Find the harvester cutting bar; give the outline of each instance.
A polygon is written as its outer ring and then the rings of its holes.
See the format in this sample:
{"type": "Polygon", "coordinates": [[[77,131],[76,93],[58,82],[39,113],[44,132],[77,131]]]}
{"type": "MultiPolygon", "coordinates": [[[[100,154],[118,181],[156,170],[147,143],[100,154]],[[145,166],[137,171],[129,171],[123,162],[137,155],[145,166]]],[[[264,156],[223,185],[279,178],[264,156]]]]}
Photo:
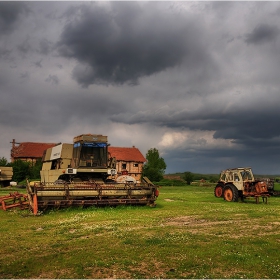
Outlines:
{"type": "Polygon", "coordinates": [[[128,205],[146,205],[155,206],[155,201],[158,195],[158,191],[156,186],[147,184],[142,185],[125,183],[106,184],[102,184],[86,182],[87,183],[72,183],[66,184],[45,183],[36,184],[29,188],[29,197],[34,214],[38,214],[38,210],[44,210],[48,207],[53,207],[57,208],[75,206],[90,206],[94,205],[98,206],[105,205],[103,206],[128,205]]]}
{"type": "Polygon", "coordinates": [[[124,199],[126,198],[120,199],[104,199],[100,200],[95,198],[91,199],[89,199],[83,200],[80,199],[76,200],[50,200],[52,199],[45,201],[38,201],[38,208],[42,210],[47,208],[48,207],[61,208],[75,206],[107,206],[128,205],[147,205],[147,201],[146,200],[136,199],[124,199]]]}
{"type": "Polygon", "coordinates": [[[8,209],[16,207],[18,207],[23,210],[24,209],[28,209],[29,207],[29,201],[27,195],[18,193],[19,192],[15,192],[13,193],[8,194],[10,195],[2,196],[0,198],[0,208],[1,208],[5,211],[8,209]]]}

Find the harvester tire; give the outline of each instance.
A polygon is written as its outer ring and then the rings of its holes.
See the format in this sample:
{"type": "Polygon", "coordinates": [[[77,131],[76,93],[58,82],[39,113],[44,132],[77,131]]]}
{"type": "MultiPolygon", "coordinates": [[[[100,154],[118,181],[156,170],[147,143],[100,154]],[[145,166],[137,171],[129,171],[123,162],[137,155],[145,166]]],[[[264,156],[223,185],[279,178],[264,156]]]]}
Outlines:
{"type": "Polygon", "coordinates": [[[224,192],[224,198],[226,201],[233,202],[237,202],[238,200],[238,192],[237,188],[233,185],[229,185],[225,187],[224,192]]]}
{"type": "Polygon", "coordinates": [[[214,190],[214,193],[215,197],[219,197],[217,198],[223,197],[224,186],[221,184],[217,184],[214,190]]]}

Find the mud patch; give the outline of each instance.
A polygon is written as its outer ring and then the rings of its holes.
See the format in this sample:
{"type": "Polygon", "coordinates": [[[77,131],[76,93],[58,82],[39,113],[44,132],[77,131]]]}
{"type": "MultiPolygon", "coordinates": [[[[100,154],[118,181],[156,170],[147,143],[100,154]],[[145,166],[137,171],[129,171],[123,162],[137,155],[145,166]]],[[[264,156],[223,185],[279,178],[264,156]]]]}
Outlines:
{"type": "Polygon", "coordinates": [[[171,218],[167,220],[166,221],[165,225],[178,226],[182,226],[191,225],[196,226],[194,225],[206,226],[219,225],[223,224],[223,225],[232,223],[232,221],[209,221],[205,219],[201,219],[197,216],[183,216],[179,217],[171,218]]]}
{"type": "Polygon", "coordinates": [[[251,236],[252,234],[255,236],[264,236],[275,235],[276,232],[279,232],[279,222],[264,223],[260,223],[259,219],[242,219],[242,217],[237,220],[209,220],[201,218],[198,216],[180,216],[166,219],[163,225],[176,227],[180,230],[183,230],[193,234],[206,234],[210,236],[221,236],[225,238],[237,239],[241,237],[251,236]]]}

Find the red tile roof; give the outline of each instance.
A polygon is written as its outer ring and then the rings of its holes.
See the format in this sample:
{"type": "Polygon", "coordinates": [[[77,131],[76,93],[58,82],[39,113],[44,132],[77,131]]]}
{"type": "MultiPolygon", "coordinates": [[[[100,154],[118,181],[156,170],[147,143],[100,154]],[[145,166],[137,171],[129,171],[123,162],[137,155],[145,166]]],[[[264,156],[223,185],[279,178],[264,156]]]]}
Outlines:
{"type": "Polygon", "coordinates": [[[53,147],[58,144],[52,143],[43,143],[27,142],[23,142],[18,145],[19,146],[14,146],[11,151],[11,157],[15,159],[18,158],[40,158],[42,157],[45,150],[49,148],[53,147]]]}
{"type": "Polygon", "coordinates": [[[132,147],[113,147],[109,146],[108,148],[109,154],[110,152],[111,157],[115,157],[117,161],[128,161],[141,162],[145,162],[146,160],[145,158],[139,150],[138,148],[132,147]]]}

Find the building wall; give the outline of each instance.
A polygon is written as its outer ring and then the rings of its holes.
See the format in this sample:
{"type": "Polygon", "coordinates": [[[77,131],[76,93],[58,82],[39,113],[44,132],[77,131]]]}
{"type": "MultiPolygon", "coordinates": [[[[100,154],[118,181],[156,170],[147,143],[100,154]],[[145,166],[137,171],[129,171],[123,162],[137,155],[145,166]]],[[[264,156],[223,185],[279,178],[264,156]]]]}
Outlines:
{"type": "Polygon", "coordinates": [[[117,161],[116,167],[118,176],[122,175],[122,172],[127,171],[129,176],[133,177],[138,181],[142,180],[141,179],[142,170],[143,166],[143,163],[139,162],[131,162],[121,161],[117,161]]]}

